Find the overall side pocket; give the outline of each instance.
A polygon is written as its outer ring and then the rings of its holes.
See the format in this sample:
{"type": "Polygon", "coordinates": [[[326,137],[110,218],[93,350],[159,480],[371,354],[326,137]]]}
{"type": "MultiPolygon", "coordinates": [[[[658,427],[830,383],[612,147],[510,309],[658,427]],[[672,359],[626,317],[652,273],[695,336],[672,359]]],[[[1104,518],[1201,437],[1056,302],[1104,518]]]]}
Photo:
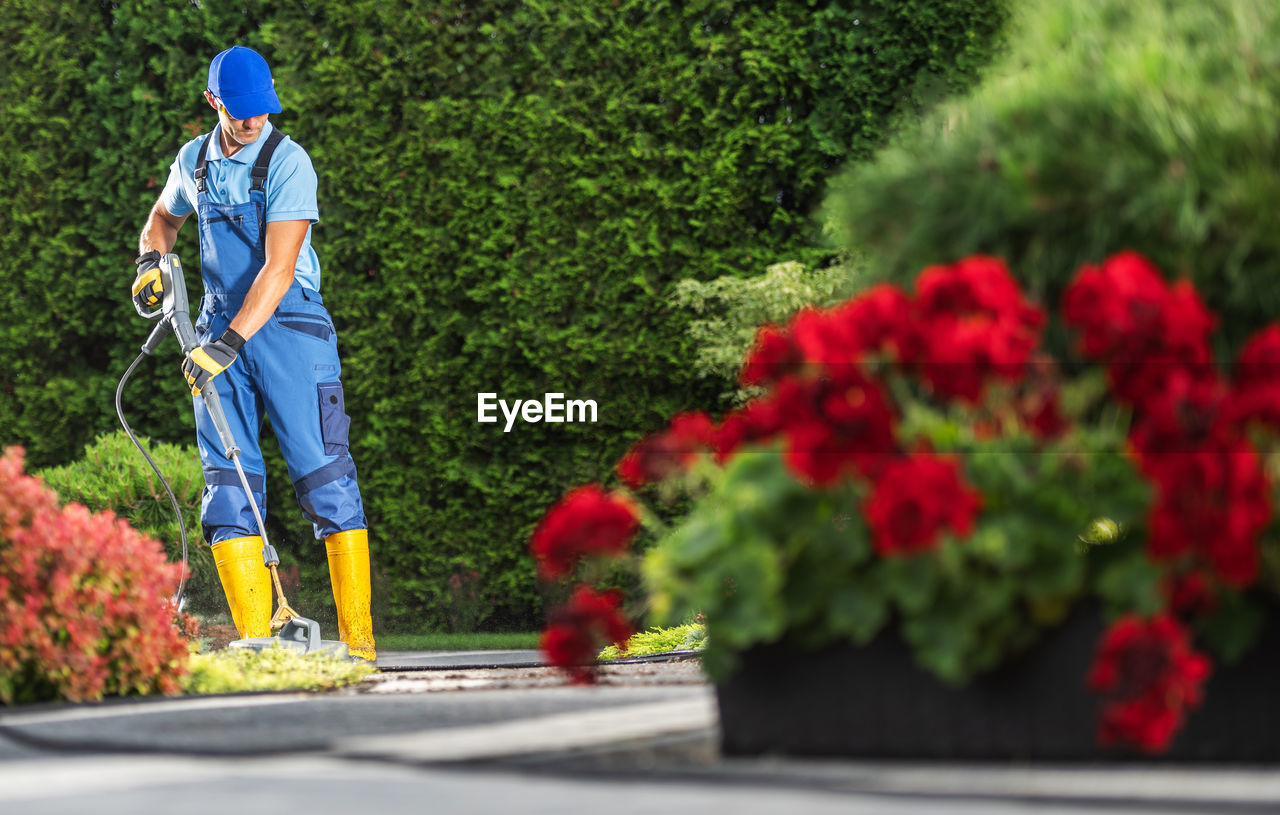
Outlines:
{"type": "Polygon", "coordinates": [[[318,390],[322,440],[325,455],[345,455],[348,449],[350,418],[345,412],[345,401],[341,382],[318,383],[318,390]]]}

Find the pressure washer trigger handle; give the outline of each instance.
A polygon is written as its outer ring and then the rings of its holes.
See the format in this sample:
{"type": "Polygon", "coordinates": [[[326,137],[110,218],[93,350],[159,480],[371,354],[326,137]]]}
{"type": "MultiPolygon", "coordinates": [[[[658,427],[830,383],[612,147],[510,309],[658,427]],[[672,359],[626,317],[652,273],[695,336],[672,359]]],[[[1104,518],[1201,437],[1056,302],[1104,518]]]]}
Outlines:
{"type": "Polygon", "coordinates": [[[264,562],[264,566],[269,567],[279,564],[279,556],[273,545],[264,540],[262,552],[264,562]]]}
{"type": "Polygon", "coordinates": [[[155,325],[146,341],[141,348],[141,352],[149,356],[153,354],[165,337],[170,333],[171,327],[167,321],[161,321],[155,325]]]}

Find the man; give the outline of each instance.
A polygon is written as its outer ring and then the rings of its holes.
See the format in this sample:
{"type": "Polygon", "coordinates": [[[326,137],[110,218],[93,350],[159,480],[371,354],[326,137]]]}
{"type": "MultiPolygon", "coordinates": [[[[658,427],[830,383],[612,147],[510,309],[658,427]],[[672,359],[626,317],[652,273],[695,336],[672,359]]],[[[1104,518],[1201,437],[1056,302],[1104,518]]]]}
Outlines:
{"type": "Polygon", "coordinates": [[[271,126],[268,115],[282,111],[266,61],[252,49],[236,46],[217,55],[210,64],[205,99],[218,113],[218,126],[182,146],[141,234],[133,297],[145,309],[158,305],[162,294],[157,261],[173,247],[178,231],[193,211],[197,213],[204,294],[196,329],[202,344],[187,355],[181,367],[194,397],[198,441],[205,477],[201,519],[235,623],[242,637],[269,636],[273,586],[261,556],[262,538],[233,464],[225,455],[199,392],[216,386],[242,454],[241,460],[260,510],[265,517],[265,468],[258,441],[264,415],[271,419],[303,512],[326,545],[341,637],[353,657],[371,661],[377,657],[371,626],[367,524],[348,446],[349,417],[345,413],[335,330],[320,295],[320,265],[310,242],[311,224],[318,221],[317,180],[306,150],[271,126]]]}

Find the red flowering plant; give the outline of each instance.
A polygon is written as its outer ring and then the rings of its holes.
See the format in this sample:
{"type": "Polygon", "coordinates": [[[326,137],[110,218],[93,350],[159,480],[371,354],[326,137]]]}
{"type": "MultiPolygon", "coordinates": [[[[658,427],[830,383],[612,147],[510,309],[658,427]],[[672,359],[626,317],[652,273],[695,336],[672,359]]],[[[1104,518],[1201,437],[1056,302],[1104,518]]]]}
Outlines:
{"type": "MultiPolygon", "coordinates": [[[[640,526],[639,507],[630,497],[620,493],[607,493],[599,485],[589,484],[573,490],[547,512],[531,537],[530,551],[537,565],[539,578],[548,581],[568,581],[581,571],[597,579],[604,577],[598,564],[626,555],[640,526]]],[[[594,681],[596,656],[602,648],[610,644],[624,645],[633,631],[621,608],[621,591],[596,592],[587,582],[580,582],[566,603],[552,608],[540,646],[552,664],[566,671],[573,682],[585,685],[594,681]]]]}
{"type": "Polygon", "coordinates": [[[880,285],[832,308],[802,310],[785,325],[761,327],[740,379],[764,392],[717,423],[703,414],[682,414],[665,430],[638,442],[619,463],[618,474],[631,490],[656,484],[658,496],[686,492],[693,509],[668,528],[624,489],[608,495],[621,520],[566,537],[550,531],[574,494],[549,514],[534,541],[535,557],[557,563],[626,550],[642,518],[656,539],[642,558],[650,612],[659,623],[705,614],[709,644],[703,662],[714,676],[732,670],[736,654],[754,645],[782,640],[813,649],[841,640],[864,644],[887,630],[906,641],[921,664],[946,681],[962,682],[1027,648],[1090,596],[1115,623],[1105,632],[1086,683],[1103,698],[1099,740],[1153,752],[1167,747],[1186,715],[1198,705],[1211,660],[1192,645],[1193,637],[1225,660],[1241,655],[1259,629],[1264,550],[1276,541],[1272,483],[1261,446],[1280,425],[1280,327],[1268,327],[1245,345],[1228,379],[1215,364],[1210,342],[1215,320],[1188,283],[1170,284],[1143,258],[1127,251],[1082,269],[1063,295],[1061,330],[1075,334],[1079,356],[1060,365],[1040,348],[1050,315],[1027,298],[1000,259],[979,256],[922,271],[911,291],[880,285]]]}
{"type": "Polygon", "coordinates": [[[32,476],[24,474],[21,448],[9,448],[0,459],[0,704],[49,700],[90,701],[113,695],[179,693],[187,668],[188,649],[183,637],[195,635],[190,617],[176,621],[169,594],[177,583],[181,566],[168,563],[160,542],[139,533],[111,512],[92,513],[77,503],[60,506],[57,495],[32,476]]]}

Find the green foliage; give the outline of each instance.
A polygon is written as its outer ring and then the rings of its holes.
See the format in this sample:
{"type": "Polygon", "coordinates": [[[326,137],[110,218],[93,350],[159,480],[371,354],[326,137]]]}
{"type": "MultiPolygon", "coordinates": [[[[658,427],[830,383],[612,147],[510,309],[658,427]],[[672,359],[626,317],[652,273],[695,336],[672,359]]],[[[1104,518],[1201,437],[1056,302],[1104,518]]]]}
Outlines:
{"type": "Polygon", "coordinates": [[[700,650],[706,646],[705,626],[699,624],[691,623],[666,628],[652,627],[648,630],[635,633],[627,641],[625,649],[621,649],[616,645],[612,644],[604,648],[599,655],[600,660],[612,660],[646,656],[680,650],[700,650]]]}
{"type": "MultiPolygon", "coordinates": [[[[308,149],[319,175],[321,218],[313,234],[343,350],[353,445],[374,537],[375,614],[394,623],[442,629],[448,622],[448,577],[462,560],[499,599],[482,627],[526,627],[539,603],[523,544],[540,514],[567,485],[604,477],[629,443],[678,409],[710,402],[715,392],[688,367],[687,316],[666,304],[675,280],[711,280],[789,258],[819,268],[825,260],[809,218],[830,172],[880,146],[899,118],[927,108],[942,92],[971,83],[1005,17],[1003,0],[872,0],[858,6],[803,0],[757,6],[720,0],[564,3],[500,0],[468,4],[404,0],[311,4],[267,2],[173,4],[159,0],[74,7],[52,0],[14,0],[0,20],[0,146],[7,158],[0,185],[6,225],[0,243],[0,443],[22,442],[38,466],[66,463],[112,423],[109,390],[146,333],[127,300],[136,237],[178,147],[215,121],[202,96],[209,57],[234,42],[258,48],[271,62],[285,112],[272,120],[308,149]],[[474,422],[477,392],[528,399],[551,391],[600,402],[595,425],[527,425],[510,432],[474,422]]],[[[128,415],[154,439],[190,440],[189,403],[170,344],[125,397],[128,415]]],[[[284,558],[297,558],[308,604],[323,605],[324,554],[296,511],[289,478],[268,443],[269,525],[284,558]]],[[[176,250],[195,269],[195,228],[186,227],[176,250]]]]}
{"type": "Polygon", "coordinates": [[[1274,125],[1280,113],[1280,6],[1270,0],[1210,0],[1200,3],[1173,3],[1162,0],[1033,0],[1010,30],[1008,52],[971,95],[945,104],[871,163],[851,167],[834,185],[828,200],[829,219],[845,244],[874,250],[883,261],[883,277],[907,281],[925,266],[981,252],[1003,257],[1035,296],[1049,303],[1080,265],[1129,247],[1149,257],[1172,276],[1189,276],[1222,319],[1225,336],[1232,345],[1280,311],[1280,234],[1272,222],[1280,204],[1280,135],[1274,125]]]}
{"type": "Polygon", "coordinates": [[[229,648],[206,654],[193,654],[189,662],[190,674],[186,678],[185,693],[193,695],[292,690],[319,690],[337,688],[357,683],[376,670],[364,663],[353,663],[325,654],[303,654],[285,649],[268,649],[259,652],[241,648],[229,648]]]}
{"type": "MultiPolygon", "coordinates": [[[[37,473],[46,484],[57,492],[63,501],[76,501],[95,511],[108,510],[125,519],[137,530],[164,543],[169,561],[181,561],[181,540],[177,521],[167,494],[145,459],[122,430],[101,436],[85,449],[82,458],[65,466],[41,470],[37,473]]],[[[188,562],[191,571],[185,589],[188,610],[204,615],[223,613],[226,607],[210,549],[202,538],[199,513],[204,482],[198,451],[194,448],[161,443],[157,444],[141,438],[172,489],[182,511],[188,535],[188,562]]]]}
{"type": "MultiPolygon", "coordinates": [[[[726,384],[733,383],[761,325],[782,322],[804,306],[826,306],[850,296],[858,285],[860,264],[849,257],[840,264],[813,272],[795,261],[770,265],[762,275],[748,277],[726,276],[705,282],[689,279],[677,283],[670,298],[671,305],[688,310],[698,317],[689,323],[688,336],[695,346],[691,366],[696,375],[726,384]]],[[[720,395],[738,406],[755,394],[751,388],[739,388],[720,395]]]]}
{"type": "Polygon", "coordinates": [[[874,557],[862,513],[865,489],[850,482],[822,491],[803,485],[788,472],[779,449],[738,453],[685,520],[658,541],[645,558],[645,576],[657,620],[673,620],[699,611],[706,615],[709,645],[703,661],[715,676],[732,669],[735,653],[755,644],[785,640],[809,649],[844,640],[865,644],[892,623],[912,647],[919,662],[946,681],[961,682],[1035,642],[1043,630],[1061,622],[1075,601],[1092,589],[1091,570],[1105,568],[1105,562],[1079,553],[1076,538],[1099,512],[1127,523],[1140,523],[1148,493],[1123,451],[1123,436],[1111,430],[1080,428],[1049,446],[1016,432],[996,444],[979,442],[970,431],[973,417],[958,408],[944,414],[913,401],[904,415],[898,436],[962,458],[967,478],[983,497],[983,510],[974,533],[962,542],[949,538],[933,553],[907,557],[874,557]]]}

